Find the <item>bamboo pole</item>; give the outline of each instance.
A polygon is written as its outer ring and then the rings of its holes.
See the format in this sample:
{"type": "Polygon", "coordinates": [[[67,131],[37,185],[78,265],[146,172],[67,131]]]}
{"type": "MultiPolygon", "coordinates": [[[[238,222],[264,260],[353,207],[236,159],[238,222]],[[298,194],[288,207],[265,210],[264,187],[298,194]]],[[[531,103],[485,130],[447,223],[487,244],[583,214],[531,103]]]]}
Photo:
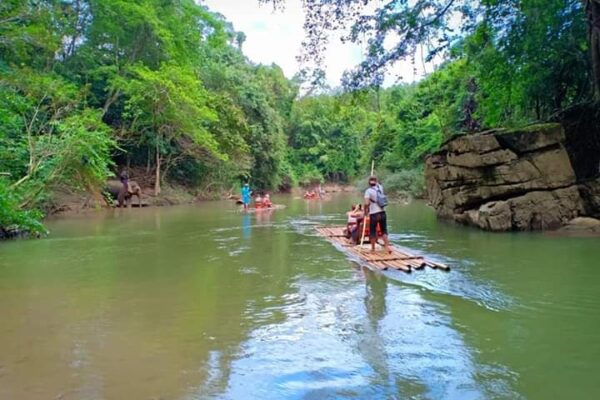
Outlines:
{"type": "Polygon", "coordinates": [[[366,224],[367,208],[365,208],[363,214],[363,223],[362,221],[363,226],[361,238],[360,244],[362,248],[363,243],[364,245],[364,241],[366,230],[366,224]]]}
{"type": "Polygon", "coordinates": [[[443,264],[430,261],[427,262],[427,263],[434,268],[439,269],[437,268],[442,269],[446,271],[449,271],[450,269],[448,266],[443,264]]]}
{"type": "Polygon", "coordinates": [[[405,272],[410,272],[411,270],[411,266],[409,265],[404,264],[400,262],[394,262],[388,264],[397,270],[401,270],[405,272]]]}
{"type": "MultiPolygon", "coordinates": [[[[363,212],[363,226],[361,238],[361,243],[360,241],[361,247],[363,244],[366,231],[366,224],[367,208],[365,208],[363,212]]],[[[374,172],[374,160],[372,160],[371,169],[371,175],[369,176],[372,176],[374,172]]]]}

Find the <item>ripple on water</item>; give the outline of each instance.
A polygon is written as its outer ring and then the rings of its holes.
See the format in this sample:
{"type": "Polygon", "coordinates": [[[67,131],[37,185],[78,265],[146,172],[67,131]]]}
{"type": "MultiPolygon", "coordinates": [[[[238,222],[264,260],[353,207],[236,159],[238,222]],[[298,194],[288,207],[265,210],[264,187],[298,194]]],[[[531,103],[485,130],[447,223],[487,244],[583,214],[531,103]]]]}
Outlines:
{"type": "MultiPolygon", "coordinates": [[[[451,272],[446,272],[427,268],[419,271],[414,271],[409,274],[401,271],[391,270],[384,271],[372,270],[373,272],[394,280],[423,288],[435,293],[459,297],[477,304],[493,311],[512,309],[516,303],[513,299],[492,284],[473,277],[469,272],[469,268],[465,268],[465,265],[476,266],[477,264],[464,261],[460,263],[461,269],[456,261],[451,259],[427,254],[428,258],[447,265],[451,267],[451,272]]],[[[352,257],[347,257],[357,265],[371,270],[367,263],[352,257]]],[[[412,249],[407,249],[417,255],[425,255],[412,249]]]]}
{"type": "Polygon", "coordinates": [[[239,269],[240,273],[247,275],[253,275],[258,274],[260,273],[258,269],[255,267],[247,266],[245,266],[239,269]]]}
{"type": "Polygon", "coordinates": [[[454,329],[450,315],[444,306],[423,298],[418,289],[395,284],[383,277],[369,276],[363,285],[356,285],[356,275],[343,279],[332,279],[327,282],[299,278],[294,287],[295,293],[289,293],[279,298],[267,296],[264,301],[269,304],[257,310],[258,303],[247,310],[248,318],[259,317],[263,323],[243,345],[239,357],[234,364],[225,397],[273,399],[282,398],[393,398],[409,396],[413,398],[486,398],[485,393],[511,393],[511,382],[502,379],[502,367],[488,366],[482,372],[461,334],[454,329]],[[478,372],[496,380],[483,387],[475,377],[478,372]],[[280,318],[273,319],[274,314],[280,314],[280,318]]]}
{"type": "MultiPolygon", "coordinates": [[[[236,257],[244,253],[250,249],[250,247],[248,246],[240,246],[234,249],[230,249],[227,254],[231,257],[236,257]]],[[[230,248],[227,246],[223,246],[225,247],[218,247],[221,249],[226,249],[230,248]]]]}
{"type": "Polygon", "coordinates": [[[344,222],[340,220],[339,215],[319,215],[317,216],[312,216],[304,218],[288,218],[287,224],[292,227],[292,230],[301,234],[316,235],[315,227],[328,223],[343,224],[344,222]]]}
{"type": "Polygon", "coordinates": [[[237,236],[226,236],[228,237],[214,238],[214,240],[215,242],[220,243],[226,243],[239,240],[241,238],[237,236]]]}
{"type": "MultiPolygon", "coordinates": [[[[407,230],[400,234],[391,234],[390,239],[392,243],[414,254],[426,256],[434,261],[442,263],[451,267],[450,273],[428,269],[407,274],[399,271],[376,271],[392,279],[418,286],[437,293],[459,297],[476,303],[490,310],[495,311],[509,309],[515,305],[514,300],[494,285],[476,278],[476,274],[469,272],[477,269],[480,265],[469,260],[456,260],[426,251],[444,239],[435,239],[422,232],[407,230]]],[[[290,225],[300,234],[310,236],[318,236],[314,229],[325,221],[339,221],[339,215],[323,215],[289,220],[290,225]]],[[[312,265],[325,265],[334,263],[340,259],[327,251],[310,261],[312,265]]],[[[296,246],[302,245],[324,247],[332,245],[324,240],[318,243],[304,240],[296,244],[296,246]]],[[[369,267],[367,264],[351,256],[346,257],[361,266],[369,267]]]]}
{"type": "Polygon", "coordinates": [[[425,256],[433,261],[448,265],[452,270],[448,272],[432,270],[427,268],[421,271],[414,271],[410,274],[393,270],[382,272],[389,278],[422,287],[434,292],[459,297],[476,303],[490,310],[496,311],[510,309],[515,306],[515,301],[503,291],[492,283],[483,281],[475,272],[480,267],[479,263],[465,259],[457,260],[427,251],[434,245],[440,244],[444,240],[431,238],[421,233],[413,231],[407,231],[401,234],[390,234],[390,241],[402,249],[419,256],[425,256]]]}

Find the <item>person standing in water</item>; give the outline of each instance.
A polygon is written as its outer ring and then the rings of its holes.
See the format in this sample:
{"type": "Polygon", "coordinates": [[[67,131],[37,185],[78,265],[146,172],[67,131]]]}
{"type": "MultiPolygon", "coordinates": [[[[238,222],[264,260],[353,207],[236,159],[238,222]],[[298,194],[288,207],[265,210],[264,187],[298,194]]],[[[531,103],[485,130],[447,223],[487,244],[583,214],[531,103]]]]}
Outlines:
{"type": "Polygon", "coordinates": [[[242,188],[241,193],[242,201],[244,209],[245,210],[247,210],[250,203],[250,197],[252,192],[251,191],[248,183],[245,183],[242,188]]]}
{"type": "Polygon", "coordinates": [[[365,202],[364,209],[369,213],[369,238],[371,245],[371,250],[375,252],[375,245],[377,241],[377,225],[380,228],[382,235],[385,250],[389,253],[391,253],[388,236],[387,225],[387,217],[384,208],[387,204],[387,199],[383,191],[383,187],[378,182],[376,176],[371,176],[369,179],[369,187],[365,192],[364,196],[365,202]]]}

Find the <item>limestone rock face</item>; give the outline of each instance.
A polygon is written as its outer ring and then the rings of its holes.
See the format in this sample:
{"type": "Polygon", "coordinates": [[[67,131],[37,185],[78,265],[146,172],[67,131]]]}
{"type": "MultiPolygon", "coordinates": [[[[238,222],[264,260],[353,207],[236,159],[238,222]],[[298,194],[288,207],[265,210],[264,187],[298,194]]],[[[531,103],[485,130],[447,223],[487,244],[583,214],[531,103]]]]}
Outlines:
{"type": "Polygon", "coordinates": [[[600,218],[600,178],[593,181],[584,182],[579,185],[580,193],[582,197],[584,202],[585,214],[596,218],[600,218]]]}
{"type": "MultiPolygon", "coordinates": [[[[425,174],[428,198],[440,217],[453,219],[459,222],[494,231],[556,229],[583,213],[585,208],[570,160],[563,144],[565,136],[559,124],[547,124],[536,127],[515,131],[496,130],[456,138],[448,142],[427,160],[425,174]]],[[[597,199],[600,206],[600,181],[597,186],[589,186],[590,198],[597,199]]]]}

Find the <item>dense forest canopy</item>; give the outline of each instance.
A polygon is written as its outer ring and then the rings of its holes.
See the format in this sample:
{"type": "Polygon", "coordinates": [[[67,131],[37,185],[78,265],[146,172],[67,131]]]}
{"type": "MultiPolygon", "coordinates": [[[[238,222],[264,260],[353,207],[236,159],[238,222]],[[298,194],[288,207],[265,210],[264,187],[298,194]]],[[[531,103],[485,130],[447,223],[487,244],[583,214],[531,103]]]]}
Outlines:
{"type": "MultiPolygon", "coordinates": [[[[385,177],[388,188],[422,192],[421,167],[425,156],[436,149],[450,135],[493,127],[521,125],[550,119],[564,109],[592,100],[600,81],[600,4],[595,0],[433,1],[429,0],[373,2],[346,0],[310,0],[305,2],[307,38],[301,58],[311,72],[289,80],[278,66],[255,65],[241,52],[245,34],[235,31],[224,17],[191,0],[3,0],[0,9],[0,227],[14,224],[40,231],[38,208],[49,209],[56,188],[69,188],[99,195],[106,178],[127,168],[152,176],[154,193],[158,195],[165,185],[180,184],[202,195],[234,189],[248,179],[255,188],[270,190],[325,181],[349,181],[364,174],[373,159],[385,177]],[[322,82],[323,50],[333,29],[344,33],[343,40],[367,44],[364,61],[344,76],[344,91],[321,90],[306,96],[298,90],[305,81],[317,86],[322,82]],[[418,83],[381,87],[386,68],[400,59],[413,59],[418,48],[426,49],[430,58],[445,59],[437,70],[418,83]]],[[[283,0],[259,0],[280,7],[283,0]]]]}

